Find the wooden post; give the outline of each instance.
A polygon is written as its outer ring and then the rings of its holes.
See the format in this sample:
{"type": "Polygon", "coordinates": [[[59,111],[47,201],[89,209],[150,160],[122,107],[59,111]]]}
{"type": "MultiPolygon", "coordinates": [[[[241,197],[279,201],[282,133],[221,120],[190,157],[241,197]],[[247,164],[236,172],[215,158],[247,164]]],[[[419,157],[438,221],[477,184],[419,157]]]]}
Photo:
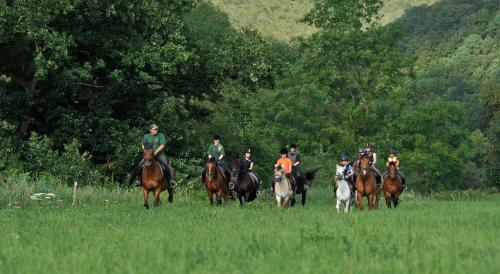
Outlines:
{"type": "Polygon", "coordinates": [[[73,187],[73,199],[72,206],[75,206],[77,201],[77,187],[78,185],[76,181],[75,180],[73,187]]]}

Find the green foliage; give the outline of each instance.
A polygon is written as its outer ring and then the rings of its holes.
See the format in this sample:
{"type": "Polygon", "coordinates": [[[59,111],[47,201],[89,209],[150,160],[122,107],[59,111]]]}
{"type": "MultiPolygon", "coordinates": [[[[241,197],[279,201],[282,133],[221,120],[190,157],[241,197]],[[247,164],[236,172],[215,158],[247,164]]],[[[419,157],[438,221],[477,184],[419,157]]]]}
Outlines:
{"type": "Polygon", "coordinates": [[[74,139],[69,143],[64,145],[64,151],[60,152],[52,150],[52,140],[45,136],[40,136],[33,134],[27,143],[26,156],[26,169],[36,174],[47,173],[57,177],[63,184],[72,185],[75,181],[82,185],[101,185],[103,182],[103,177],[96,168],[92,165],[90,156],[87,152],[79,153],[80,144],[78,140],[74,139]]]}

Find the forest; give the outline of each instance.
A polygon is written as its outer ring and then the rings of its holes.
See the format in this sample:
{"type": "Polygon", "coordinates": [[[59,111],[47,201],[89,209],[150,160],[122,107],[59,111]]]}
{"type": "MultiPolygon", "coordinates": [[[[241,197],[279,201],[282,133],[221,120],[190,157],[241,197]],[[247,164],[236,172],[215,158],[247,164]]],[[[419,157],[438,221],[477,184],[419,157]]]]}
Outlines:
{"type": "MultiPolygon", "coordinates": [[[[305,167],[320,167],[320,183],[330,183],[335,165],[344,153],[354,158],[358,148],[371,141],[381,160],[390,148],[396,149],[410,189],[423,193],[441,190],[500,188],[500,11],[497,0],[452,0],[428,1],[423,5],[413,5],[399,17],[381,24],[378,18],[386,0],[313,1],[295,23],[305,25],[305,34],[284,39],[288,32],[274,38],[251,25],[235,26],[217,2],[189,0],[125,1],[71,0],[25,1],[0,1],[0,184],[24,174],[34,181],[45,178],[70,186],[75,180],[84,185],[127,185],[129,174],[141,155],[140,142],[152,123],[156,123],[167,138],[167,156],[178,174],[179,188],[194,188],[202,168],[205,152],[215,133],[220,135],[229,157],[242,154],[247,147],[252,148],[257,173],[264,179],[269,177],[280,148],[297,142],[305,167]]],[[[378,163],[380,170],[385,170],[383,159],[378,163]]]]}

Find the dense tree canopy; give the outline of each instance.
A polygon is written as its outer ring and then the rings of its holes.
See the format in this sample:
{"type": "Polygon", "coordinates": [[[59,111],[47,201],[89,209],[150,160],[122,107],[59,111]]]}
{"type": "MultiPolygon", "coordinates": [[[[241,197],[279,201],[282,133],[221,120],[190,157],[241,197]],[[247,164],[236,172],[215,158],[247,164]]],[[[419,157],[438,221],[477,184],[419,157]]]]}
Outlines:
{"type": "Polygon", "coordinates": [[[324,182],[331,179],[331,168],[343,152],[353,156],[358,146],[370,140],[382,159],[389,148],[397,148],[411,187],[425,191],[443,188],[498,186],[499,140],[500,135],[498,30],[500,17],[493,0],[482,0],[476,5],[469,5],[467,1],[449,0],[427,7],[415,8],[390,26],[379,26],[375,19],[383,2],[378,0],[318,1],[302,20],[318,29],[312,36],[284,44],[262,36],[257,30],[250,28],[234,29],[225,14],[205,1],[174,0],[167,1],[0,1],[0,172],[18,169],[33,173],[47,172],[58,175],[66,182],[74,174],[81,182],[98,184],[111,180],[124,181],[139,152],[139,142],[151,122],[158,123],[168,139],[167,153],[178,170],[181,183],[188,184],[199,172],[202,156],[214,132],[220,134],[230,156],[241,153],[245,147],[253,148],[257,171],[263,176],[267,176],[281,146],[297,142],[308,167],[321,165],[324,182]]]}

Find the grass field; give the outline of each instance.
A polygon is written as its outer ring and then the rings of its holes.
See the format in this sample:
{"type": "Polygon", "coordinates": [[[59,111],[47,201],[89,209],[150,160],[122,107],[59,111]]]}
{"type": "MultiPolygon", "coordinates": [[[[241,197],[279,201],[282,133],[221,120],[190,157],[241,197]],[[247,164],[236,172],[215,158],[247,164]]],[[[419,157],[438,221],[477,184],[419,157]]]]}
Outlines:
{"type": "Polygon", "coordinates": [[[177,195],[174,205],[165,205],[159,209],[146,210],[142,208],[141,195],[138,189],[114,190],[90,188],[80,189],[78,206],[71,207],[71,191],[67,188],[57,188],[55,199],[36,201],[28,199],[29,192],[16,195],[4,186],[0,186],[0,203],[0,273],[290,273],[497,273],[500,268],[500,198],[495,195],[451,201],[442,201],[426,198],[413,198],[406,196],[397,210],[382,209],[370,212],[355,212],[349,215],[337,214],[327,188],[316,187],[312,189],[309,202],[305,207],[277,210],[270,199],[264,197],[242,209],[235,203],[220,208],[211,208],[202,192],[177,195]]]}

